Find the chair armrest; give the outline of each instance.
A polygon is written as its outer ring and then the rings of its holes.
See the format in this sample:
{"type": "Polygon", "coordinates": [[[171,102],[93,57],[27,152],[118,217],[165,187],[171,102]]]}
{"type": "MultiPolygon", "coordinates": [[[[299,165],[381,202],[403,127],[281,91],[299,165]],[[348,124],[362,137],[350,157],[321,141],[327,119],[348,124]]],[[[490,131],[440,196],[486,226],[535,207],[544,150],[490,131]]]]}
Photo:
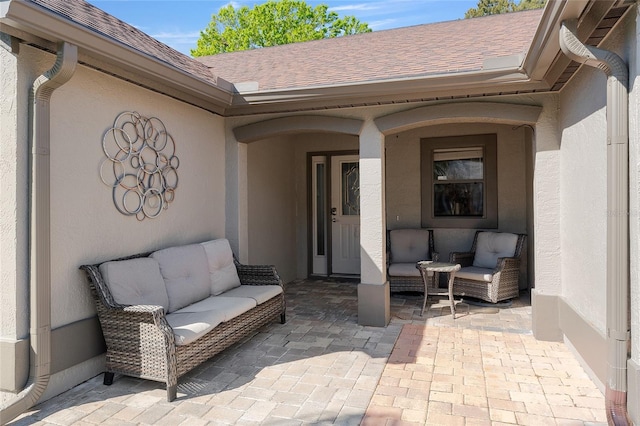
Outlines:
{"type": "Polygon", "coordinates": [[[472,265],[474,256],[474,252],[451,252],[450,254],[449,263],[459,264],[463,267],[467,267],[472,265]]]}
{"type": "Polygon", "coordinates": [[[497,260],[496,268],[495,268],[493,273],[508,270],[519,270],[520,266],[520,259],[513,257],[502,257],[497,260]]]}
{"type": "Polygon", "coordinates": [[[284,284],[274,265],[246,265],[236,262],[236,267],[241,284],[246,285],[278,285],[284,288],[284,284]]]}

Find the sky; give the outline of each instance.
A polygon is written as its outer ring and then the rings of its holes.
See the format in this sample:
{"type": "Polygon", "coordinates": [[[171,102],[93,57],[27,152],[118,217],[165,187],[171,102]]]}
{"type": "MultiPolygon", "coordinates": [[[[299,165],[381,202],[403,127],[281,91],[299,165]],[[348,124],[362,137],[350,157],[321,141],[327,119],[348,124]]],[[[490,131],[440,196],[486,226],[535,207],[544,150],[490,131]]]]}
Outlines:
{"type": "MultiPolygon", "coordinates": [[[[217,13],[220,8],[231,4],[235,6],[251,6],[264,2],[264,0],[245,1],[241,0],[226,1],[210,0],[87,0],[92,4],[183,53],[189,55],[190,49],[195,48],[200,31],[206,28],[213,14],[217,13]]],[[[341,16],[352,15],[362,22],[366,22],[375,31],[438,22],[462,19],[467,9],[477,6],[478,0],[306,0],[311,5],[325,4],[341,16]]]]}

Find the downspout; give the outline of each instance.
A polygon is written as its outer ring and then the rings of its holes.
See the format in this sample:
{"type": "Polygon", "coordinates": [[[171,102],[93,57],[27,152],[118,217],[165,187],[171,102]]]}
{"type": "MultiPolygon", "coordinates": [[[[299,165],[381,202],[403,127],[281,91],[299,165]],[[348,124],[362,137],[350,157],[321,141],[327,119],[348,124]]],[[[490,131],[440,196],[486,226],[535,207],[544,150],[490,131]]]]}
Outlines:
{"type": "Polygon", "coordinates": [[[583,45],[576,36],[576,20],[562,22],[560,30],[560,46],[565,55],[575,61],[602,70],[607,76],[607,249],[606,253],[607,263],[606,301],[607,305],[607,350],[608,362],[605,400],[608,423],[612,425],[631,425],[627,410],[627,370],[628,348],[630,336],[628,319],[629,287],[629,268],[628,193],[629,189],[628,164],[628,67],[616,53],[583,45]]]}
{"type": "Polygon", "coordinates": [[[51,333],[50,216],[50,100],[54,91],[68,81],[74,73],[77,62],[77,46],[65,42],[59,43],[56,61],[53,67],[35,80],[30,95],[29,115],[31,148],[30,179],[30,315],[30,341],[32,361],[29,381],[26,388],[0,408],[0,424],[6,424],[36,404],[48,385],[50,375],[51,349],[50,337],[51,333]]]}

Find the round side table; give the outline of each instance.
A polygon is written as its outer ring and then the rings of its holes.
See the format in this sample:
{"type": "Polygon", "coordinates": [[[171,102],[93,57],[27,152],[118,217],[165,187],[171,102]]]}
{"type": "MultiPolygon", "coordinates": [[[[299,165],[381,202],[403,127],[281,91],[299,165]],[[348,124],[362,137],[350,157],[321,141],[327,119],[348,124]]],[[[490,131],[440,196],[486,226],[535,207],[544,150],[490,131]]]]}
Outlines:
{"type": "Polygon", "coordinates": [[[440,262],[426,261],[419,261],[416,265],[420,272],[424,283],[424,298],[421,316],[423,316],[427,301],[428,295],[448,295],[452,316],[455,320],[455,306],[453,296],[453,285],[455,274],[461,268],[461,264],[456,264],[440,262]],[[429,288],[428,281],[429,283],[428,272],[444,272],[449,273],[448,288],[446,292],[442,291],[438,291],[429,293],[428,290],[429,288]]]}

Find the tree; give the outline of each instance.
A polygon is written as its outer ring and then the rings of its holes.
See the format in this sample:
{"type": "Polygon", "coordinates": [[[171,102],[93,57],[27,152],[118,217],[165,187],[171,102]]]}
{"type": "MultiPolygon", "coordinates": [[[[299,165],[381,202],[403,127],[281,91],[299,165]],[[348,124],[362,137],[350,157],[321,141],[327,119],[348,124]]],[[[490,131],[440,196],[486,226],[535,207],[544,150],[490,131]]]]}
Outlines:
{"type": "Polygon", "coordinates": [[[326,4],[320,4],[314,8],[302,0],[270,0],[265,3],[256,5],[251,8],[244,6],[236,9],[231,4],[220,9],[212,18],[206,29],[200,33],[196,48],[191,50],[191,55],[195,57],[292,43],[297,42],[337,37],[346,35],[371,32],[368,24],[360,22],[353,16],[340,17],[336,12],[329,12],[326,4]]]}
{"type": "Polygon", "coordinates": [[[479,0],[476,8],[469,9],[465,14],[465,18],[471,18],[490,15],[533,9],[538,9],[544,7],[546,0],[521,0],[517,3],[513,0],[479,0]]]}

